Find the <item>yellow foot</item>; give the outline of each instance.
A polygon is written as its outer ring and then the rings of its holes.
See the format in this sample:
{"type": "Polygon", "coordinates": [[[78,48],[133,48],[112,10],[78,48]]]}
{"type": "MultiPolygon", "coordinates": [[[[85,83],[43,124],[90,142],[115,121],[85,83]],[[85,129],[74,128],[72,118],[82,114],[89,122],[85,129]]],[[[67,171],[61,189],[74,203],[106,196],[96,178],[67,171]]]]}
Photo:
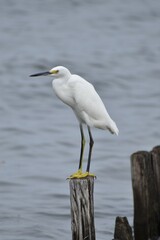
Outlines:
{"type": "Polygon", "coordinates": [[[97,177],[93,174],[88,172],[83,173],[81,170],[78,170],[77,172],[73,174],[69,177],[66,179],[71,179],[76,178],[80,179],[81,178],[85,178],[89,176],[95,177],[95,178],[97,177]]]}

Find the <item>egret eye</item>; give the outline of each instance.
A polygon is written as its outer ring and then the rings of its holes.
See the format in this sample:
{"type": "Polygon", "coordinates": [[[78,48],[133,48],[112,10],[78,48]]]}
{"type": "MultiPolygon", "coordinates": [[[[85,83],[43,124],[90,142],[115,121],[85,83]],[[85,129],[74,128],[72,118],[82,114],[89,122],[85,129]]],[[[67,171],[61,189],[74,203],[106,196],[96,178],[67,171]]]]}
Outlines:
{"type": "Polygon", "coordinates": [[[56,74],[60,71],[57,69],[58,70],[54,69],[52,70],[51,68],[50,73],[51,74],[56,74]]]}

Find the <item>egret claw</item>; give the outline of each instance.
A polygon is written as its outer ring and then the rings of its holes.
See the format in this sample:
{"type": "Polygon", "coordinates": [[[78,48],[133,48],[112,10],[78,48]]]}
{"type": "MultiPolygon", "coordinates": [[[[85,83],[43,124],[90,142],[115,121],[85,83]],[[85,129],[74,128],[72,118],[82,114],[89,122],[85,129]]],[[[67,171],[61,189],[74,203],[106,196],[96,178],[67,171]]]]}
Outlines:
{"type": "Polygon", "coordinates": [[[89,172],[85,172],[84,174],[81,170],[78,170],[78,171],[67,178],[68,179],[72,179],[77,178],[78,179],[85,178],[90,176],[95,178],[97,177],[93,174],[89,172]]]}

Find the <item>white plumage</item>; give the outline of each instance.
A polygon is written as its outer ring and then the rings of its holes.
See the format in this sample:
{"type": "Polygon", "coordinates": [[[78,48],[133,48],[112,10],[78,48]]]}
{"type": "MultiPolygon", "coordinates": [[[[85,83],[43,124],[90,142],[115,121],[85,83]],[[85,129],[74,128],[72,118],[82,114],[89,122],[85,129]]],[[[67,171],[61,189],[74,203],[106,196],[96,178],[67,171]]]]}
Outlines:
{"type": "Polygon", "coordinates": [[[90,127],[94,127],[102,129],[107,130],[107,129],[114,133],[118,135],[118,129],[115,123],[111,118],[108,113],[101,99],[92,84],[88,82],[84,79],[81,77],[77,75],[72,75],[69,71],[69,70],[63,67],[56,67],[51,70],[51,72],[55,70],[55,69],[59,69],[59,73],[55,74],[54,77],[55,78],[52,82],[53,88],[58,98],[66,104],[70,106],[73,110],[76,116],[80,123],[88,125],[90,127]]]}
{"type": "Polygon", "coordinates": [[[91,133],[90,127],[101,128],[99,129],[108,130],[112,133],[118,135],[119,131],[115,123],[111,118],[108,113],[101,99],[92,84],[87,81],[78,75],[72,75],[68,69],[62,66],[53,67],[49,72],[45,72],[31,75],[32,77],[36,76],[45,75],[50,75],[54,77],[52,84],[54,90],[58,98],[66,104],[70,106],[73,110],[79,122],[82,140],[81,143],[81,150],[79,168],[78,172],[70,176],[72,177],[85,177],[93,174],[89,174],[91,155],[93,144],[93,139],[91,133]],[[88,163],[86,173],[82,173],[82,163],[85,140],[83,132],[83,124],[87,125],[90,138],[90,147],[89,152],[88,163]]]}

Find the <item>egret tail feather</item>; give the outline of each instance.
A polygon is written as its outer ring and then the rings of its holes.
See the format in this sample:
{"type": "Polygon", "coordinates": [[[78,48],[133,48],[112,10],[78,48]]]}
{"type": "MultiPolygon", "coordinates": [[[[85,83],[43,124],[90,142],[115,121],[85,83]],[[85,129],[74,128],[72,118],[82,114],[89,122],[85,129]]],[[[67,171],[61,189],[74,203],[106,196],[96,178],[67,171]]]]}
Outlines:
{"type": "Polygon", "coordinates": [[[112,123],[109,127],[107,125],[107,128],[112,134],[116,134],[118,137],[119,132],[119,129],[117,127],[115,122],[113,120],[112,123]]]}

